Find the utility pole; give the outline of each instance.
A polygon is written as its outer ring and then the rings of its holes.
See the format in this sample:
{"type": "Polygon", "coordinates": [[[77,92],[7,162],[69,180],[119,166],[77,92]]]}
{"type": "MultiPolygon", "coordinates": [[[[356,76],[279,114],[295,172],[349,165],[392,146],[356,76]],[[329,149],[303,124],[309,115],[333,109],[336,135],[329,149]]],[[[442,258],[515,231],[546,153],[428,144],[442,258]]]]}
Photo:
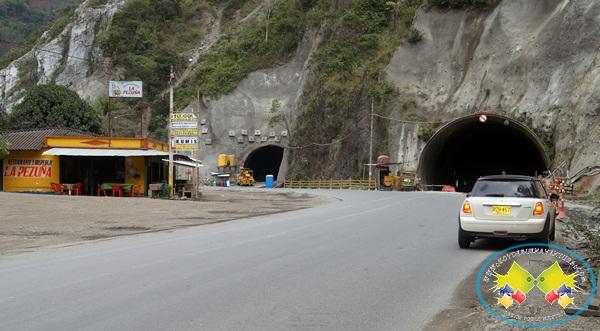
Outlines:
{"type": "Polygon", "coordinates": [[[169,157],[168,168],[169,166],[168,172],[168,176],[169,198],[173,197],[174,186],[173,161],[173,145],[172,147],[173,141],[171,125],[172,126],[171,120],[173,112],[173,80],[174,78],[173,67],[171,64],[170,71],[169,84],[170,90],[169,88],[170,93],[169,108],[168,133],[168,147],[169,157]]]}
{"type": "MultiPolygon", "coordinates": [[[[194,155],[195,164],[194,179],[194,197],[198,199],[198,194],[200,190],[200,182],[199,184],[200,176],[200,172],[199,159],[200,155],[199,146],[199,141],[198,144],[198,149],[192,151],[192,155],[194,155]]],[[[197,92],[197,99],[196,116],[196,120],[197,128],[201,126],[199,124],[200,118],[200,113],[201,101],[200,94],[200,90],[198,87],[197,92]]],[[[198,134],[196,134],[196,138],[199,138],[198,134]]]]}
{"type": "Polygon", "coordinates": [[[373,174],[372,166],[373,168],[373,138],[374,116],[374,97],[372,97],[371,103],[370,124],[370,133],[369,154],[369,184],[372,180],[373,174]]]}

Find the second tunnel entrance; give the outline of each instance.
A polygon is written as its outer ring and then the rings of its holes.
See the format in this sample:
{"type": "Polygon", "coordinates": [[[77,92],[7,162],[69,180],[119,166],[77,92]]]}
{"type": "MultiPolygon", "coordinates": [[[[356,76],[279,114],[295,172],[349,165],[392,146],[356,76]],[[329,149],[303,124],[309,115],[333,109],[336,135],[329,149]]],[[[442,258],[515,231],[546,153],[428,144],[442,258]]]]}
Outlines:
{"type": "Polygon", "coordinates": [[[423,184],[444,185],[451,185],[456,186],[458,191],[469,192],[477,178],[488,175],[508,174],[525,175],[533,176],[540,175],[548,169],[549,162],[543,146],[538,137],[525,125],[516,121],[500,115],[488,115],[484,117],[477,114],[460,118],[445,125],[436,132],[428,142],[423,151],[420,158],[418,172],[423,184]]]}

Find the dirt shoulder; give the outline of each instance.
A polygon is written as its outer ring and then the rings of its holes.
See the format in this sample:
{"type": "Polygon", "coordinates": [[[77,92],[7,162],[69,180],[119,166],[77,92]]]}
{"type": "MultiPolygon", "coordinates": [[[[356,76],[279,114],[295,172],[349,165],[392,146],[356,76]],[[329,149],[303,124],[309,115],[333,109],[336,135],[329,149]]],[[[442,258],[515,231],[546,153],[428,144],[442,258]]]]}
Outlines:
{"type": "Polygon", "coordinates": [[[143,198],[126,198],[17,194],[0,192],[0,255],[6,255],[32,251],[43,247],[150,232],[161,231],[226,221],[237,219],[302,209],[316,206],[335,200],[330,198],[302,193],[252,190],[238,191],[228,190],[204,191],[200,201],[177,201],[143,198]]]}
{"type": "MultiPolygon", "coordinates": [[[[475,292],[475,280],[478,268],[473,273],[458,286],[450,301],[452,305],[434,316],[430,322],[424,329],[424,331],[468,331],[497,330],[502,331],[533,330],[530,328],[519,327],[506,324],[495,318],[489,313],[485,309],[480,303],[475,292]]],[[[590,317],[578,317],[560,326],[544,328],[542,330],[587,331],[600,330],[600,318],[590,317]]],[[[557,222],[557,237],[555,243],[573,249],[570,241],[567,237],[568,227],[564,222],[557,222]]],[[[486,248],[494,247],[499,251],[513,245],[519,244],[519,242],[505,243],[495,243],[491,242],[485,244],[486,248]]],[[[582,251],[578,251],[579,254],[585,254],[582,251]]],[[[547,307],[541,309],[552,309],[547,307]]]]}

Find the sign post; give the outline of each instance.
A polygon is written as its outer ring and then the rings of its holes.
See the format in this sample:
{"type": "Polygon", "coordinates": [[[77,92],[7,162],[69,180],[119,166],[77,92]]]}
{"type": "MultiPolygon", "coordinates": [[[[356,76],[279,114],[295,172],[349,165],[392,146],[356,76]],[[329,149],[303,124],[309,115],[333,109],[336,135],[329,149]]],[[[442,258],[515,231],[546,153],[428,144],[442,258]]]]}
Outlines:
{"type": "MultiPolygon", "coordinates": [[[[168,130],[169,132],[169,186],[174,189],[173,176],[173,151],[182,151],[194,153],[199,150],[198,121],[198,117],[193,113],[173,113],[173,88],[172,83],[170,85],[170,103],[169,126],[168,130]]],[[[173,194],[173,190],[171,188],[171,195],[173,194]]],[[[198,172],[198,167],[194,170],[198,172]]],[[[173,77],[171,75],[171,82],[173,77]]]]}
{"type": "Polygon", "coordinates": [[[143,98],[143,81],[109,81],[108,101],[107,105],[108,121],[108,126],[109,136],[112,136],[113,127],[112,118],[111,102],[111,98],[143,98]]]}

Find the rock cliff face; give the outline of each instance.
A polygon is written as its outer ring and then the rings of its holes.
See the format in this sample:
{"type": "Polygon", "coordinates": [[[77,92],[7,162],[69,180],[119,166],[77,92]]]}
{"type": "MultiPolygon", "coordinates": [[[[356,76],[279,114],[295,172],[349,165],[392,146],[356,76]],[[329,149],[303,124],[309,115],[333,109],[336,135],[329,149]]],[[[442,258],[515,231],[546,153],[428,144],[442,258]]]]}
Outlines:
{"type": "Polygon", "coordinates": [[[69,24],[56,36],[50,36],[47,31],[41,41],[36,47],[4,69],[5,77],[0,83],[0,90],[4,92],[3,105],[8,111],[22,99],[28,87],[38,84],[54,83],[71,87],[83,97],[92,100],[106,92],[107,80],[107,73],[112,70],[109,64],[105,64],[97,39],[108,27],[114,14],[125,4],[126,0],[109,0],[105,4],[97,6],[91,6],[89,0],[82,3],[73,16],[73,21],[69,24]]]}
{"type": "MultiPolygon", "coordinates": [[[[234,154],[241,163],[255,150],[270,145],[285,147],[290,145],[289,136],[293,128],[296,113],[306,83],[311,55],[318,46],[320,38],[316,32],[307,32],[290,62],[272,69],[262,70],[252,73],[238,85],[236,89],[228,95],[213,99],[204,99],[203,104],[200,108],[200,117],[206,121],[202,126],[205,132],[201,134],[201,154],[207,168],[216,169],[218,154],[234,154]]],[[[286,173],[287,156],[286,152],[279,174],[282,179],[286,173]]],[[[197,102],[188,107],[189,111],[197,106],[197,102]]]]}
{"type": "MultiPolygon", "coordinates": [[[[553,160],[553,166],[572,173],[590,165],[600,164],[600,69],[598,60],[600,40],[600,3],[593,0],[546,0],[542,1],[504,0],[495,8],[486,10],[448,11],[429,10],[419,12],[414,24],[423,34],[423,40],[415,45],[405,44],[398,48],[386,70],[390,79],[399,87],[404,97],[414,98],[418,109],[431,119],[436,117],[446,120],[481,111],[501,114],[527,124],[546,144],[553,160]]],[[[409,151],[417,151],[424,146],[415,133],[419,125],[404,125],[401,129],[391,126],[398,143],[392,143],[391,149],[413,166],[417,163],[419,152],[403,152],[407,146],[409,151]]]]}

